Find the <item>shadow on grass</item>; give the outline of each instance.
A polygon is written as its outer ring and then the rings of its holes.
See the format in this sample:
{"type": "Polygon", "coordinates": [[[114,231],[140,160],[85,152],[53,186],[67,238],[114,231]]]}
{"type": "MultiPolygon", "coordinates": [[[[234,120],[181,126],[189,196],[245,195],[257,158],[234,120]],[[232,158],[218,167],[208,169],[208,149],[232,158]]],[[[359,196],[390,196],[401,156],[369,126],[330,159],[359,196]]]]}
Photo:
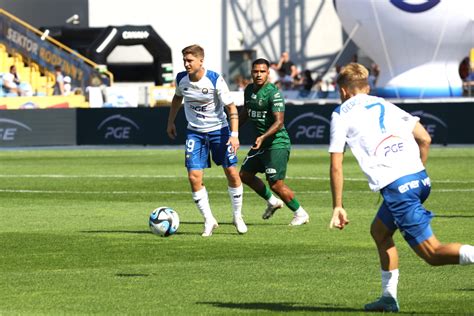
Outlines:
{"type": "MultiPolygon", "coordinates": [[[[80,233],[99,234],[153,234],[149,230],[145,229],[146,230],[87,230],[79,231],[80,233]]],[[[201,232],[185,232],[179,231],[174,235],[201,235],[201,232]]],[[[181,222],[181,225],[197,225],[202,226],[204,222],[181,222]]],[[[219,226],[233,226],[233,222],[219,222],[219,226]]],[[[232,235],[235,233],[220,232],[218,229],[216,232],[223,235],[232,235]]],[[[248,226],[270,225],[264,223],[260,224],[246,224],[248,226]]],[[[280,226],[289,226],[286,224],[269,224],[271,225],[280,226]]]]}
{"type": "MultiPolygon", "coordinates": [[[[267,225],[280,226],[288,226],[288,224],[274,224],[270,223],[266,222],[268,223],[246,223],[247,226],[263,226],[267,225]]],[[[202,226],[204,222],[185,222],[181,221],[180,224],[193,225],[198,225],[202,226]]],[[[221,222],[222,221],[218,221],[219,226],[233,226],[233,222],[229,222],[225,221],[221,222]]]]}
{"type": "MultiPolygon", "coordinates": [[[[264,223],[250,223],[246,222],[246,224],[248,227],[257,226],[283,226],[287,227],[290,225],[283,223],[272,223],[268,222],[264,223]]],[[[224,222],[218,221],[219,226],[234,226],[233,222],[224,222]]],[[[195,223],[197,222],[187,223],[183,223],[182,221],[182,224],[196,224],[203,225],[203,222],[195,223]]]]}
{"type": "MultiPolygon", "coordinates": [[[[358,309],[354,308],[333,305],[322,303],[321,306],[306,306],[295,303],[287,302],[274,303],[262,302],[243,303],[219,302],[197,302],[197,304],[208,305],[220,308],[238,309],[255,311],[260,310],[264,310],[272,312],[330,312],[334,313],[353,312],[358,312],[356,313],[364,312],[363,308],[358,309]]],[[[415,315],[419,312],[407,311],[402,311],[398,314],[404,314],[415,315]]],[[[418,314],[427,315],[439,315],[439,313],[421,312],[418,314]]],[[[446,313],[452,315],[456,315],[456,313],[446,313]]]]}
{"type": "Polygon", "coordinates": [[[81,233],[100,234],[150,234],[152,233],[148,230],[143,230],[139,231],[133,230],[93,230],[89,231],[80,231],[81,233]]]}
{"type": "Polygon", "coordinates": [[[436,215],[436,218],[474,218],[474,215],[436,215]]]}
{"type": "Polygon", "coordinates": [[[120,277],[146,277],[150,276],[150,274],[134,273],[116,273],[115,276],[120,277]]]}
{"type": "Polygon", "coordinates": [[[295,303],[286,302],[276,303],[260,302],[246,303],[204,302],[198,302],[198,304],[202,304],[211,305],[215,307],[222,308],[236,309],[249,310],[264,310],[276,312],[290,312],[294,311],[296,312],[300,311],[307,312],[359,312],[363,309],[355,309],[351,308],[334,306],[326,304],[321,304],[324,306],[305,306],[299,305],[295,303]]]}
{"type": "MultiPolygon", "coordinates": [[[[99,234],[153,234],[151,231],[147,230],[140,231],[128,230],[95,230],[93,231],[80,231],[80,233],[99,234]]],[[[177,235],[186,236],[200,236],[202,232],[182,232],[178,231],[173,235],[169,236],[169,238],[173,238],[171,237],[177,235]]],[[[218,232],[213,234],[226,235],[237,235],[237,233],[222,232],[216,231],[218,232]]]]}

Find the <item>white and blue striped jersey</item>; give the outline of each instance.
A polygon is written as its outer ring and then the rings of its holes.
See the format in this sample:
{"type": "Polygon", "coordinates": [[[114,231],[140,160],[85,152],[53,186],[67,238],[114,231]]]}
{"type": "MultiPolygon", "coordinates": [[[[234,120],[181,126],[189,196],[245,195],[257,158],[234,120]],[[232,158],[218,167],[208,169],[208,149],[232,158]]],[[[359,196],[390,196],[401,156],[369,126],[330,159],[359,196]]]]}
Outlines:
{"type": "Polygon", "coordinates": [[[184,71],[177,74],[176,81],[176,86],[175,95],[183,97],[184,101],[185,115],[188,122],[188,129],[205,133],[221,129],[223,127],[228,126],[227,118],[224,107],[233,103],[229,89],[226,82],[221,75],[213,71],[206,70],[204,76],[197,82],[190,81],[189,75],[184,71]]]}
{"type": "Polygon", "coordinates": [[[413,136],[413,130],[419,118],[413,116],[384,99],[364,94],[359,94],[351,98],[335,109],[332,113],[329,152],[334,153],[343,153],[347,142],[369,182],[369,186],[373,191],[377,191],[401,177],[419,172],[425,169],[421,160],[419,148],[413,136]]]}

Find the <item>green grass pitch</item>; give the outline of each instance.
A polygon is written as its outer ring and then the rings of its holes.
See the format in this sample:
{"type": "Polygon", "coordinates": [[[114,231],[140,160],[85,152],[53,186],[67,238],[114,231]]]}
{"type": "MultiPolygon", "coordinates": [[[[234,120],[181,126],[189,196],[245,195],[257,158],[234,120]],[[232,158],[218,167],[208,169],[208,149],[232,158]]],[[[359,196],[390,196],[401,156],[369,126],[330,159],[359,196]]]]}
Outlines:
{"type": "MultiPolygon", "coordinates": [[[[278,211],[272,219],[263,222],[261,215],[265,207],[264,201],[246,187],[244,191],[244,215],[250,231],[245,235],[238,235],[233,227],[226,182],[221,168],[215,166],[205,171],[205,184],[209,191],[211,206],[220,226],[211,238],[201,238],[202,220],[192,200],[181,149],[141,148],[108,149],[86,148],[65,150],[60,149],[0,150],[0,315],[79,315],[86,314],[177,315],[274,314],[282,312],[296,314],[363,314],[362,306],[380,295],[380,271],[375,248],[369,234],[369,227],[380,201],[378,194],[370,192],[366,181],[350,153],[345,157],[345,204],[351,223],[344,231],[330,230],[331,202],[328,174],[329,158],[325,148],[296,148],[291,153],[287,182],[311,217],[310,223],[302,227],[288,227],[292,214],[286,207],[278,211]],[[177,234],[167,238],[151,235],[148,226],[148,214],[157,206],[170,206],[180,214],[181,224],[177,234]]],[[[434,232],[441,241],[474,244],[474,148],[436,147],[431,150],[427,168],[433,184],[431,196],[425,205],[437,215],[432,224],[434,232]]],[[[397,232],[396,239],[400,256],[399,299],[402,313],[431,314],[474,315],[474,266],[431,267],[417,258],[397,232]]],[[[244,147],[239,154],[241,161],[248,149],[244,147]]]]}

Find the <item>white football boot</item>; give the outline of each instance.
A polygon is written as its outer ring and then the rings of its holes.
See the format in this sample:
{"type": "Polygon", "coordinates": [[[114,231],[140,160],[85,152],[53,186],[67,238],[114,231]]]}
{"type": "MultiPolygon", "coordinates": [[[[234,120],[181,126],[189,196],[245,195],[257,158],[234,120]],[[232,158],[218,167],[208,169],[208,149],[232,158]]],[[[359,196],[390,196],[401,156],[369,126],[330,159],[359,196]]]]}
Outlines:
{"type": "Polygon", "coordinates": [[[204,230],[202,234],[203,237],[210,237],[215,229],[219,227],[218,223],[214,217],[205,220],[204,226],[204,230]]]}
{"type": "Polygon", "coordinates": [[[268,205],[262,216],[262,219],[266,220],[272,217],[275,212],[279,209],[283,207],[284,204],[282,200],[278,199],[277,200],[276,204],[273,205],[269,204],[268,205]]]}
{"type": "Polygon", "coordinates": [[[304,209],[300,209],[294,213],[294,216],[292,220],[289,225],[292,226],[299,226],[305,224],[309,222],[309,215],[304,209]]]}
{"type": "Polygon", "coordinates": [[[234,226],[235,226],[237,231],[239,234],[243,234],[247,233],[248,230],[246,225],[243,219],[239,216],[240,217],[234,217],[233,222],[234,226]]]}

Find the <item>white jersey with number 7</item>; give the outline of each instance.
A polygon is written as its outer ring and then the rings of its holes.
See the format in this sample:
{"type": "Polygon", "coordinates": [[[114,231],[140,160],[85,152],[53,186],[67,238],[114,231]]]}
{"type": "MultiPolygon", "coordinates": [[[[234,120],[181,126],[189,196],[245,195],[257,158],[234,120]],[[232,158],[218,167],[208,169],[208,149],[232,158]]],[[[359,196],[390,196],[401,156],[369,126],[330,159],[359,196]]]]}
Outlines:
{"type": "Polygon", "coordinates": [[[344,153],[346,143],[350,147],[362,170],[369,180],[369,186],[373,191],[377,191],[401,177],[424,170],[423,164],[420,158],[420,151],[412,132],[419,118],[415,117],[384,99],[364,94],[358,94],[345,102],[334,110],[331,121],[329,153],[344,153]]]}

